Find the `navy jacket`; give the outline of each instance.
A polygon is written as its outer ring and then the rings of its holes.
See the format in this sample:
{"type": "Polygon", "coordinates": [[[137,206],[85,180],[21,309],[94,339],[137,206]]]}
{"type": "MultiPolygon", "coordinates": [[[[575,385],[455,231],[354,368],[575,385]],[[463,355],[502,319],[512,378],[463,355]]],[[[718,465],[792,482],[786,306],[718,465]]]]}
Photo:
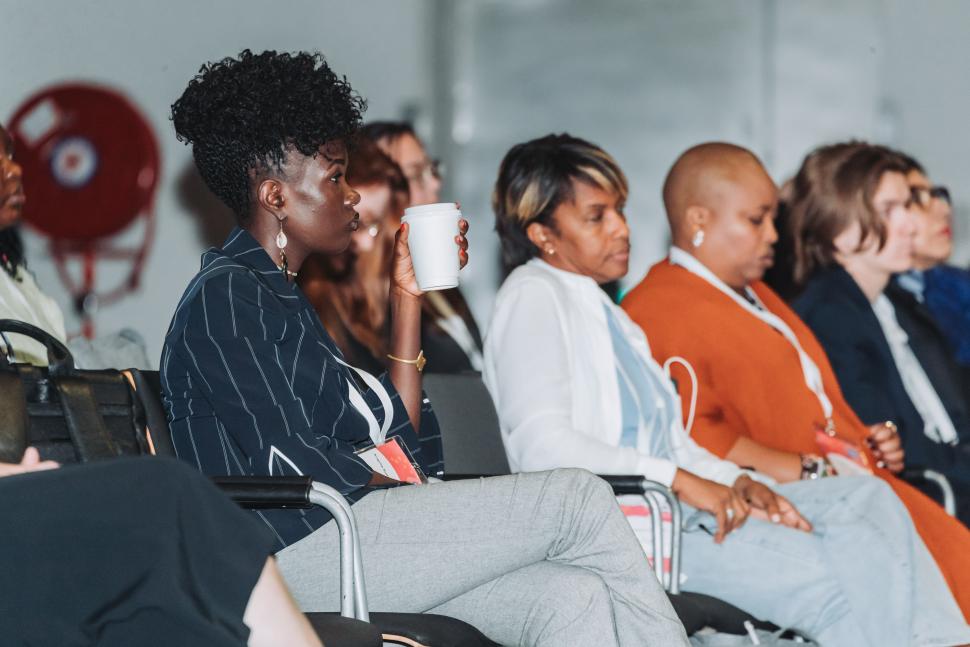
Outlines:
{"type": "Polygon", "coordinates": [[[963,369],[957,361],[947,338],[931,311],[910,292],[893,281],[886,289],[886,294],[894,306],[899,323],[909,338],[910,346],[928,376],[961,437],[961,442],[970,442],[970,392],[963,369]]]}
{"type": "MultiPolygon", "coordinates": [[[[840,266],[817,271],[792,305],[818,338],[827,353],[846,399],[865,424],[873,424],[890,420],[898,426],[906,454],[906,467],[932,468],[958,480],[970,482],[970,462],[965,445],[951,446],[934,443],[923,433],[923,421],[906,392],[886,338],[867,298],[851,276],[840,266]]],[[[964,420],[963,428],[957,427],[962,438],[969,432],[964,420]]]]}
{"type": "MultiPolygon", "coordinates": [[[[300,289],[286,279],[249,232],[236,228],[221,249],[211,249],[203,255],[202,269],[190,284],[178,306],[164,344],[160,367],[163,395],[177,456],[210,475],[308,475],[339,490],[353,502],[365,494],[372,471],[354,452],[370,442],[369,425],[364,413],[370,408],[379,425],[391,415],[388,437],[399,437],[428,475],[441,472],[440,431],[426,398],[422,408],[420,440],[412,428],[404,406],[386,374],[380,378],[391,399],[391,411],[385,411],[374,391],[365,391],[355,405],[358,390],[355,375],[339,360],[343,357],[300,289]]],[[[269,510],[255,512],[275,533],[278,549],[299,540],[332,519],[324,510],[269,510]]]]}

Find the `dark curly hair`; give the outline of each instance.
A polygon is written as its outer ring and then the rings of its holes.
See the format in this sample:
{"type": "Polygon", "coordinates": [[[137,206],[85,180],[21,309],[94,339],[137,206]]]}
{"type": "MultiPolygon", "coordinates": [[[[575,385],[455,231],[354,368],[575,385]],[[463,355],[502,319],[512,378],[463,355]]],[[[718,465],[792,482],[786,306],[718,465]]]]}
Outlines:
{"type": "Polygon", "coordinates": [[[268,51],[256,55],[245,49],[239,56],[204,65],[172,107],[172,119],[179,140],[191,144],[195,162],[201,176],[211,191],[235,212],[240,221],[245,221],[251,213],[251,179],[263,173],[280,172],[287,150],[291,148],[306,156],[315,156],[326,142],[340,139],[350,144],[367,104],[351,87],[345,77],[335,75],[321,54],[302,52],[293,54],[268,51]]]}

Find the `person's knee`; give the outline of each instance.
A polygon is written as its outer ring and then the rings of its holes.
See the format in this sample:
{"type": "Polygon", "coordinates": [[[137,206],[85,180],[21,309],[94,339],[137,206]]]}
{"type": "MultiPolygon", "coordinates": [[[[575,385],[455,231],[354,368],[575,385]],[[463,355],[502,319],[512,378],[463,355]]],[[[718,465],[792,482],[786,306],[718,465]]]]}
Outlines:
{"type": "Polygon", "coordinates": [[[563,491],[567,492],[581,500],[586,499],[597,499],[615,501],[612,489],[609,484],[596,475],[584,469],[578,468],[561,468],[551,472],[550,476],[563,491]]]}
{"type": "Polygon", "coordinates": [[[539,632],[547,642],[550,637],[561,632],[571,632],[578,623],[601,623],[603,619],[612,616],[610,593],[603,579],[594,573],[580,568],[564,567],[563,573],[558,577],[548,579],[545,584],[546,592],[537,598],[531,613],[531,638],[541,643],[539,632]]]}
{"type": "Polygon", "coordinates": [[[888,508],[904,511],[904,506],[890,485],[880,478],[872,477],[858,477],[851,480],[855,486],[845,495],[845,500],[863,511],[888,508]]]}
{"type": "Polygon", "coordinates": [[[817,635],[825,632],[838,623],[846,621],[846,617],[851,615],[852,611],[841,584],[825,563],[820,562],[813,564],[803,563],[795,570],[786,570],[782,577],[789,582],[784,591],[778,594],[788,602],[783,606],[791,612],[791,617],[780,617],[775,620],[804,631],[811,635],[817,635]]]}

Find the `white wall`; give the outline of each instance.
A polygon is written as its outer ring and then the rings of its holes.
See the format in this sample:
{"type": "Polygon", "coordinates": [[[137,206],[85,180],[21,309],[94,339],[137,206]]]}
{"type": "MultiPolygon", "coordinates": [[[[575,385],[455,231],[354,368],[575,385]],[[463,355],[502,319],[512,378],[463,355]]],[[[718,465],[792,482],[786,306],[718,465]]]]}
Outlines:
{"type": "MultiPolygon", "coordinates": [[[[634,251],[629,279],[634,282],[664,251],[667,236],[658,192],[665,172],[677,154],[691,144],[714,137],[752,146],[779,181],[793,173],[805,153],[817,144],[855,136],[899,146],[924,161],[934,179],[949,184],[957,202],[958,261],[970,259],[970,189],[970,134],[965,123],[970,101],[970,2],[963,0],[813,0],[807,3],[772,0],[371,0],[289,0],[272,4],[250,0],[0,0],[5,32],[0,42],[0,119],[5,119],[26,96],[51,81],[84,78],[120,86],[149,116],[161,141],[164,165],[157,208],[159,232],[139,293],[101,311],[96,321],[100,332],[130,324],[146,336],[151,356],[156,358],[173,306],[198,263],[198,253],[228,225],[220,219],[204,234],[198,215],[179,198],[178,186],[190,164],[189,151],[174,139],[167,109],[202,62],[243,49],[320,49],[370,102],[369,119],[418,112],[418,125],[451,165],[444,198],[461,200],[472,221],[472,258],[464,288],[481,323],[486,326],[499,276],[489,196],[501,156],[514,142],[564,129],[600,143],[616,155],[630,177],[634,251]]],[[[44,286],[70,308],[39,237],[29,237],[32,264],[44,286]]]]}
{"type": "MultiPolygon", "coordinates": [[[[347,75],[354,88],[369,100],[368,118],[398,118],[407,105],[428,111],[431,84],[426,13],[428,0],[290,0],[273,3],[250,0],[35,0],[0,0],[4,34],[0,41],[0,121],[8,119],[18,105],[31,94],[52,82],[79,79],[109,84],[125,92],[148,117],[160,142],[163,166],[156,207],[157,237],[146,267],[139,292],[101,310],[96,319],[97,331],[106,332],[129,325],[144,335],[152,361],[159,356],[164,333],[181,292],[198,267],[200,253],[217,233],[204,234],[198,217],[180,200],[178,187],[191,163],[190,150],[175,139],[168,109],[203,62],[238,53],[241,49],[318,50],[324,53],[336,71],[347,75]]],[[[68,299],[46,254],[44,239],[28,232],[29,261],[43,287],[59,300],[67,315],[69,332],[79,329],[68,299]]],[[[218,209],[214,230],[223,232],[229,223],[218,209]]],[[[99,268],[100,277],[110,281],[114,267],[99,268]]]]}
{"type": "Polygon", "coordinates": [[[659,194],[664,175],[678,154],[693,144],[712,139],[732,141],[754,149],[779,183],[794,174],[806,153],[817,145],[857,137],[900,147],[923,161],[934,179],[949,184],[956,201],[958,247],[953,259],[965,263],[970,254],[970,185],[970,132],[966,127],[970,96],[970,46],[965,36],[970,24],[970,3],[965,0],[814,0],[805,3],[780,0],[615,0],[595,3],[578,0],[478,0],[459,4],[455,30],[457,44],[451,88],[455,99],[450,191],[473,217],[474,248],[466,288],[476,314],[486,326],[500,269],[489,198],[500,159],[512,144],[563,129],[600,144],[615,156],[630,178],[631,194],[627,212],[631,222],[633,251],[627,285],[635,284],[666,249],[667,230],[659,194]]]}
{"type": "Polygon", "coordinates": [[[970,3],[963,0],[931,0],[924,2],[905,0],[887,0],[886,27],[887,52],[882,71],[882,86],[888,95],[887,110],[893,117],[896,144],[914,155],[923,163],[934,180],[949,185],[954,198],[957,217],[955,232],[957,245],[953,260],[965,265],[970,261],[970,93],[970,41],[966,38],[970,28],[970,3]]]}

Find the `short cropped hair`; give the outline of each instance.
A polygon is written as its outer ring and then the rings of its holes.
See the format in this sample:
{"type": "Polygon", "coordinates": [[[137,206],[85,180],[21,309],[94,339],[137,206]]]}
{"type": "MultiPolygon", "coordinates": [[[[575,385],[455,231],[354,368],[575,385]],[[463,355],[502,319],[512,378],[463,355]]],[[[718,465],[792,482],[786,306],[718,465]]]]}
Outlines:
{"type": "Polygon", "coordinates": [[[596,145],[568,134],[551,134],[512,147],[501,162],[492,197],[492,205],[496,220],[496,230],[500,239],[505,270],[510,271],[541,253],[526,234],[529,224],[540,223],[555,229],[553,214],[560,205],[575,200],[573,185],[574,181],[582,182],[616,194],[624,204],[628,194],[628,181],[613,157],[596,145]]]}
{"type": "Polygon", "coordinates": [[[337,140],[348,142],[360,125],[366,102],[354,92],[344,76],[336,76],[320,53],[297,52],[293,54],[268,51],[257,54],[244,50],[238,57],[205,64],[172,107],[172,118],[179,140],[191,144],[195,163],[204,182],[243,222],[250,216],[252,184],[261,173],[280,172],[287,150],[295,150],[308,157],[316,156],[325,143],[337,140]]]}
{"type": "Polygon", "coordinates": [[[794,278],[796,284],[801,286],[819,269],[836,264],[835,239],[855,222],[861,227],[860,247],[875,236],[880,249],[885,243],[887,234],[884,219],[874,208],[873,197],[884,174],[888,172],[905,173],[910,169],[901,157],[886,147],[855,141],[820,147],[809,154],[792,181],[789,201],[789,225],[794,242],[795,255],[794,278]]]}

